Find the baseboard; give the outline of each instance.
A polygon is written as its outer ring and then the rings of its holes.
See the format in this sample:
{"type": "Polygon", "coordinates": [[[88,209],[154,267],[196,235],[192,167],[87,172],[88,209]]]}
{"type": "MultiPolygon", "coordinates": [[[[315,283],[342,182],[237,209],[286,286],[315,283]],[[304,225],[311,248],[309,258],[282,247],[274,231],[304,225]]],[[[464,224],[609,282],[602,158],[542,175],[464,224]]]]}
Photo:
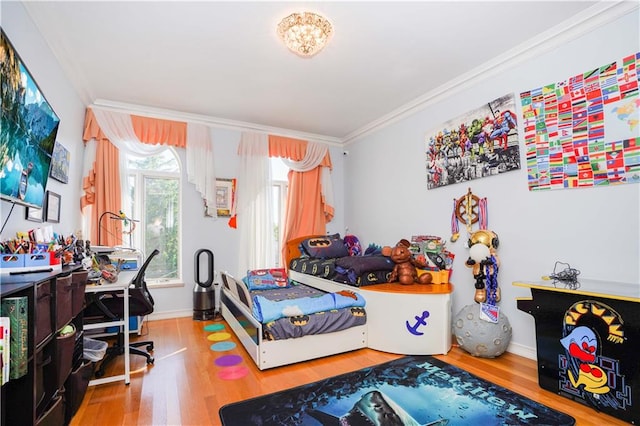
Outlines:
{"type": "Polygon", "coordinates": [[[160,320],[176,318],[185,317],[190,317],[194,314],[192,310],[179,310],[175,311],[165,311],[157,313],[153,313],[148,316],[145,320],[151,321],[156,320],[160,320]]]}
{"type": "Polygon", "coordinates": [[[507,352],[508,352],[533,360],[537,360],[537,353],[535,348],[530,347],[515,343],[511,342],[507,348],[507,352]]]}

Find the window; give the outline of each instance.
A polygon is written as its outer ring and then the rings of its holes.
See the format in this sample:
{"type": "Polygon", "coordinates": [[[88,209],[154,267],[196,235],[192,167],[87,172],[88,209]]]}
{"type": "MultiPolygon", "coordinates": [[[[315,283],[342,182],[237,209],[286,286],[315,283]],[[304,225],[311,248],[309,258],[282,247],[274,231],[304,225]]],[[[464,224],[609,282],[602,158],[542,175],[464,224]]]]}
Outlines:
{"type": "Polygon", "coordinates": [[[139,221],[136,225],[134,232],[123,236],[123,242],[141,250],[146,256],[156,248],[161,252],[146,270],[146,277],[149,285],[170,284],[182,283],[180,254],[181,182],[180,164],[173,149],[168,148],[159,154],[145,157],[127,156],[129,175],[128,180],[130,189],[129,200],[123,200],[123,207],[130,206],[131,217],[139,221]]]}
{"type": "Polygon", "coordinates": [[[273,231],[274,257],[275,255],[274,264],[277,267],[282,267],[281,255],[282,233],[284,226],[284,217],[286,209],[286,205],[288,182],[288,173],[289,169],[280,158],[271,158],[272,185],[273,225],[274,233],[273,231]]]}

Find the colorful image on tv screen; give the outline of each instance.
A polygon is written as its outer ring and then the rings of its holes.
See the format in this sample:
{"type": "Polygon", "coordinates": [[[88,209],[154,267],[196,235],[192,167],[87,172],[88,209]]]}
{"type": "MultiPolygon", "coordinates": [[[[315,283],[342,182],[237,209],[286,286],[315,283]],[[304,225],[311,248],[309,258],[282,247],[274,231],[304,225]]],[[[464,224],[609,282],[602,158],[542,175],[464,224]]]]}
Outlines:
{"type": "Polygon", "coordinates": [[[1,90],[2,102],[0,134],[0,196],[8,201],[39,208],[43,206],[50,165],[59,123],[59,119],[43,95],[36,83],[11,44],[2,31],[0,50],[3,77],[1,90]]]}

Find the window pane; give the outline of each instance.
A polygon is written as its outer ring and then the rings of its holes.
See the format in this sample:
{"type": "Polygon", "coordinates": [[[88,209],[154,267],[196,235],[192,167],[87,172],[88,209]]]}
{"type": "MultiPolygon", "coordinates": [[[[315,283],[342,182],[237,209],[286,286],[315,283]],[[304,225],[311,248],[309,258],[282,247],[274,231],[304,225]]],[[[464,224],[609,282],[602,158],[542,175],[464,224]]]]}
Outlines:
{"type": "Polygon", "coordinates": [[[149,170],[163,172],[179,172],[179,165],[173,153],[169,148],[159,154],[146,157],[139,157],[128,155],[128,166],[130,169],[145,170],[149,170]]]}
{"type": "Polygon", "coordinates": [[[170,279],[179,277],[178,261],[179,263],[178,231],[180,214],[179,194],[179,180],[175,178],[154,177],[144,176],[144,195],[143,212],[145,226],[144,251],[147,256],[155,249],[159,249],[160,255],[148,266],[147,277],[151,279],[157,279],[161,278],[170,279]]]}
{"type": "Polygon", "coordinates": [[[140,216],[136,207],[137,180],[135,174],[129,174],[128,179],[129,193],[127,197],[123,196],[122,203],[122,208],[126,215],[134,220],[133,226],[126,227],[122,227],[123,234],[122,239],[124,247],[136,248],[140,247],[140,216]]]}
{"type": "Polygon", "coordinates": [[[274,219],[273,228],[273,237],[272,244],[274,249],[273,251],[275,258],[273,260],[275,267],[280,267],[280,244],[281,230],[280,226],[281,222],[281,186],[275,183],[272,187],[272,191],[273,221],[274,219]]]}
{"type": "Polygon", "coordinates": [[[286,166],[281,158],[271,158],[270,165],[271,163],[272,181],[288,181],[288,176],[289,168],[286,166]]]}

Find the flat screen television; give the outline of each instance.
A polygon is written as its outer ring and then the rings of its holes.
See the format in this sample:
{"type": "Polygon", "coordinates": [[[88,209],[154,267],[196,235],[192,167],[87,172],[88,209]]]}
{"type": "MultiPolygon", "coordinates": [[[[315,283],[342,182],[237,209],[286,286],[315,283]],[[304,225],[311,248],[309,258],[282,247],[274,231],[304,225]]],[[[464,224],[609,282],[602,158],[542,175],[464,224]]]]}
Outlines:
{"type": "Polygon", "coordinates": [[[54,147],[59,124],[59,119],[46,99],[13,46],[1,30],[0,56],[2,77],[1,87],[0,160],[0,198],[11,202],[42,209],[44,203],[46,186],[49,175],[54,147]]]}

